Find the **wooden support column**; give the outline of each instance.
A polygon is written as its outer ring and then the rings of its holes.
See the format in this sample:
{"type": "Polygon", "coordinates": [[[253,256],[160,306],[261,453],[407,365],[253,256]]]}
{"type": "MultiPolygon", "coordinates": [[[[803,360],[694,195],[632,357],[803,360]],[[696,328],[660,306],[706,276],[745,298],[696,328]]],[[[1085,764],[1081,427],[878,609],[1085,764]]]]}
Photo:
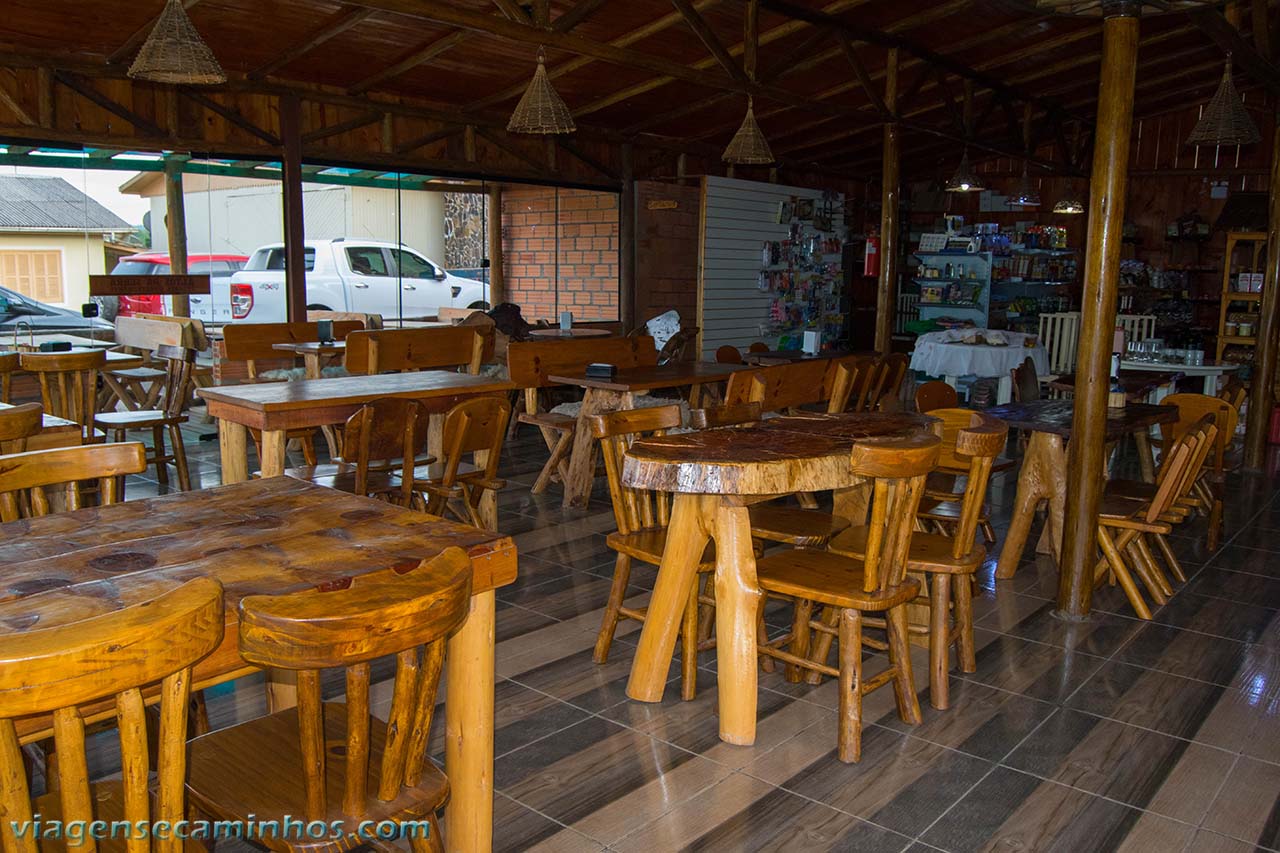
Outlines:
{"type": "Polygon", "coordinates": [[[1273,130],[1273,148],[1271,164],[1266,275],[1260,309],[1254,371],[1251,378],[1244,457],[1244,466],[1254,469],[1261,469],[1265,462],[1271,412],[1274,402],[1274,386],[1277,370],[1277,356],[1280,346],[1277,336],[1280,331],[1280,253],[1280,112],[1276,112],[1273,130]]]}
{"type": "MultiPolygon", "coordinates": [[[[166,211],[165,217],[167,236],[170,273],[176,275],[186,275],[188,271],[184,189],[183,180],[184,157],[167,155],[164,164],[166,211]]],[[[173,316],[190,317],[189,295],[173,293],[170,297],[173,316]]]]}
{"type": "Polygon", "coordinates": [[[1095,139],[1091,174],[1082,313],[1077,362],[1072,435],[1070,441],[1066,491],[1071,497],[1066,506],[1062,544],[1058,607],[1065,616],[1081,619],[1089,613],[1096,558],[1096,530],[1105,461],[1105,428],[1122,237],[1122,226],[1131,133],[1139,27],[1138,4],[1124,0],[1104,2],[1103,42],[1095,139]]]}
{"type": "Polygon", "coordinates": [[[282,95],[279,101],[280,131],[282,146],[282,180],[284,235],[286,266],[286,284],[287,314],[289,322],[301,322],[306,320],[305,252],[301,150],[301,109],[299,99],[294,95],[282,95]]]}
{"type": "Polygon", "coordinates": [[[489,296],[488,298],[491,308],[507,300],[506,292],[502,226],[502,186],[498,184],[489,184],[488,189],[487,217],[488,215],[489,296]]]}
{"type": "MultiPolygon", "coordinates": [[[[880,230],[880,267],[878,283],[874,348],[880,352],[889,352],[891,345],[897,283],[900,188],[899,161],[900,157],[899,128],[897,120],[887,120],[883,128],[882,199],[880,230]]],[[[885,70],[885,106],[889,113],[897,118],[898,48],[889,48],[885,70]]],[[[853,349],[859,349],[857,342],[853,342],[853,349]]]]}
{"type": "Polygon", "coordinates": [[[635,278],[636,256],[636,201],[632,145],[623,144],[621,151],[621,192],[619,200],[619,319],[625,333],[635,326],[636,283],[635,278]]]}

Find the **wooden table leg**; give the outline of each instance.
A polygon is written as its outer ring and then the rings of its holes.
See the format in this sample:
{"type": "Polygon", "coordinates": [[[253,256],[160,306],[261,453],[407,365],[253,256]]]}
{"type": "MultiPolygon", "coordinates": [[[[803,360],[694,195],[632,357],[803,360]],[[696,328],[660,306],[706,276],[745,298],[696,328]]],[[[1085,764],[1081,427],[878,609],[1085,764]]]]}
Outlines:
{"type": "Polygon", "coordinates": [[[221,460],[221,475],[223,485],[247,481],[248,477],[247,452],[247,429],[244,425],[221,419],[218,424],[218,430],[221,460]]]}
{"type": "Polygon", "coordinates": [[[998,562],[997,578],[1007,579],[1014,575],[1020,562],[1036,509],[1042,500],[1049,499],[1051,504],[1051,522],[1059,540],[1062,523],[1063,500],[1052,500],[1054,481],[1064,483],[1066,459],[1063,439],[1059,436],[1047,432],[1033,431],[1028,442],[1018,481],[1012,518],[998,562]],[[1057,507],[1056,520],[1053,515],[1055,502],[1057,507]]]}
{"type": "Polygon", "coordinates": [[[1145,428],[1135,432],[1134,437],[1142,482],[1155,483],[1154,464],[1150,442],[1150,436],[1145,428]]]}
{"type": "Polygon", "coordinates": [[[762,594],[758,584],[748,508],[721,503],[716,512],[714,533],[717,557],[715,577],[717,654],[720,739],[728,743],[746,746],[754,743],[756,732],[757,700],[757,621],[762,594]]]}
{"type": "Polygon", "coordinates": [[[448,851],[491,851],[493,825],[495,592],[490,590],[472,596],[469,616],[449,639],[447,652],[445,713],[446,719],[445,770],[450,782],[451,796],[446,809],[446,842],[448,851]]]}
{"type": "Polygon", "coordinates": [[[283,476],[286,463],[285,449],[286,439],[286,432],[282,430],[262,430],[262,447],[261,474],[263,478],[283,476]]]}
{"type": "Polygon", "coordinates": [[[666,545],[654,586],[626,690],[627,696],[638,701],[657,702],[661,700],[683,613],[692,585],[696,582],[697,566],[710,538],[718,497],[680,493],[674,498],[666,545]]]}
{"type": "MultiPolygon", "coordinates": [[[[114,400],[122,404],[127,411],[137,411],[140,407],[130,390],[116,377],[110,373],[104,371],[101,375],[106,389],[114,400]]],[[[110,399],[99,409],[108,410],[108,406],[114,407],[110,399]]]]}
{"type": "Polygon", "coordinates": [[[632,407],[633,399],[631,394],[587,388],[577,421],[573,447],[568,468],[570,481],[564,484],[564,506],[576,505],[586,506],[594,482],[596,455],[596,445],[588,419],[591,415],[632,407]]]}
{"type": "MultiPolygon", "coordinates": [[[[483,489],[477,507],[477,511],[484,529],[496,532],[498,531],[497,496],[497,491],[493,489],[483,489]]],[[[490,455],[490,451],[478,451],[473,454],[475,466],[482,470],[488,465],[490,455]]]]}

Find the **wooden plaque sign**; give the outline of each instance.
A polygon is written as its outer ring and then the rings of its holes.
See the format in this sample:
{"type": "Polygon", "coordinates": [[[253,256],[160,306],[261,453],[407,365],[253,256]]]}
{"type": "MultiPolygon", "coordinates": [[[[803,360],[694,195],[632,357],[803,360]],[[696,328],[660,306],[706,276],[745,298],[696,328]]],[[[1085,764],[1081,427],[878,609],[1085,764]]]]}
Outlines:
{"type": "Polygon", "coordinates": [[[646,205],[648,210],[674,210],[679,208],[679,204],[678,200],[672,199],[649,200],[646,205]]]}
{"type": "Polygon", "coordinates": [[[89,280],[89,292],[91,296],[147,295],[152,294],[170,295],[210,293],[210,275],[90,275],[89,280]]]}

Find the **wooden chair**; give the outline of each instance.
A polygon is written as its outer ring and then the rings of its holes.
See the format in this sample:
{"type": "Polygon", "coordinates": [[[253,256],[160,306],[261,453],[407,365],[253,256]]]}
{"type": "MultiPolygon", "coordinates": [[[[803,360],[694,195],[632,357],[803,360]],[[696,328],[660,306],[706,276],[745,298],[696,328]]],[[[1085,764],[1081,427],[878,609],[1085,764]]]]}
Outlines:
{"type": "Polygon", "coordinates": [[[154,454],[147,460],[156,466],[158,483],[168,485],[168,463],[173,462],[177,472],[179,486],[182,491],[190,491],[191,485],[184,443],[180,426],[188,420],[183,410],[189,400],[196,355],[196,350],[173,346],[161,345],[157,350],[157,355],[168,363],[162,393],[163,408],[155,410],[117,411],[106,412],[96,416],[95,423],[98,428],[111,432],[116,443],[124,441],[128,431],[150,429],[152,433],[154,454]],[[167,430],[172,450],[171,454],[165,453],[165,434],[167,430]]]}
{"type": "MultiPolygon", "coordinates": [[[[150,410],[155,408],[162,392],[168,372],[151,364],[145,364],[135,368],[104,370],[105,387],[98,406],[100,411],[109,412],[121,406],[126,410],[150,410]]],[[[119,350],[144,355],[149,361],[161,346],[177,347],[190,346],[182,325],[155,319],[126,316],[116,318],[114,335],[119,350]]]]}
{"type": "Polygon", "coordinates": [[[554,374],[583,372],[590,363],[609,363],[621,368],[657,365],[658,355],[652,336],[641,335],[632,337],[598,338],[513,342],[508,346],[507,361],[510,380],[523,390],[524,410],[517,417],[518,423],[534,425],[539,429],[550,453],[531,490],[533,494],[543,493],[557,475],[563,483],[568,477],[568,460],[572,450],[577,421],[575,417],[545,411],[539,401],[539,390],[556,386],[548,377],[554,374]]]}
{"type": "Polygon", "coordinates": [[[1137,342],[1153,336],[1155,331],[1156,315],[1129,315],[1119,314],[1116,318],[1116,325],[1123,327],[1125,334],[1126,342],[1137,342]]]}
{"type": "Polygon", "coordinates": [[[1021,365],[1011,369],[1012,395],[1014,402],[1033,402],[1041,399],[1040,384],[1033,359],[1026,357],[1021,365]]]}
{"type": "Polygon", "coordinates": [[[751,343],[748,347],[748,353],[770,352],[770,347],[766,344],[758,341],[751,343]]]}
{"type": "MultiPolygon", "coordinates": [[[[175,825],[185,817],[184,799],[188,714],[192,666],[220,645],[224,623],[222,586],[212,578],[196,578],[147,601],[63,625],[6,635],[0,674],[0,772],[4,775],[2,837],[5,851],[35,851],[46,845],[32,836],[18,837],[15,828],[39,815],[86,827],[92,822],[128,821],[131,827],[150,826],[152,821],[175,825]],[[86,766],[85,724],[79,706],[108,699],[116,706],[122,770],[120,777],[90,783],[86,766]],[[33,802],[14,725],[15,718],[51,713],[59,762],[49,792],[33,802]],[[160,685],[158,744],[150,744],[142,689],[160,685]],[[158,771],[154,785],[148,775],[153,759],[158,771]]],[[[183,842],[175,837],[157,840],[155,850],[177,853],[183,842]]],[[[127,848],[149,850],[151,843],[135,834],[127,848]]],[[[67,841],[67,849],[95,850],[94,840],[78,848],[67,841]]],[[[126,843],[113,835],[114,846],[123,849],[126,843]]]]}
{"type": "Polygon", "coordinates": [[[718,363],[735,365],[745,363],[741,353],[738,348],[727,344],[719,347],[715,352],[715,361],[718,363]]]}
{"type": "Polygon", "coordinates": [[[869,378],[876,364],[876,356],[849,356],[831,360],[831,367],[824,381],[831,382],[831,388],[828,398],[828,413],[838,413],[848,411],[864,411],[867,404],[866,398],[871,392],[869,385],[869,378]]]}
{"type": "Polygon", "coordinates": [[[453,326],[353,331],[346,336],[345,367],[349,373],[370,375],[391,372],[413,372],[430,369],[451,369],[477,375],[485,358],[485,336],[475,326],[453,326]]]}
{"type": "Polygon", "coordinates": [[[82,482],[92,480],[98,481],[98,505],[109,505],[124,500],[122,481],[124,475],[143,473],[147,467],[145,447],[137,442],[41,450],[0,456],[0,522],[8,522],[30,517],[40,517],[55,512],[82,509],[82,482]],[[53,487],[62,487],[52,495],[45,491],[53,487]]]}
{"type": "Polygon", "coordinates": [[[852,559],[827,551],[800,548],[774,553],[757,560],[757,577],[764,593],[791,596],[796,601],[792,632],[775,641],[758,638],[758,652],[788,663],[787,680],[799,681],[801,668],[839,678],[839,721],[838,754],[841,761],[854,762],[860,760],[862,695],[892,682],[901,719],[912,725],[922,720],[912,678],[906,607],[920,592],[919,582],[907,576],[907,560],[913,533],[913,522],[927,475],[936,461],[940,441],[932,435],[907,439],[872,440],[856,443],[850,456],[853,472],[873,481],[866,551],[863,559],[852,559]],[[808,656],[812,631],[838,636],[839,662],[835,668],[808,656]],[[862,676],[862,646],[887,650],[890,667],[869,679],[862,676]],[[883,613],[887,628],[887,644],[862,635],[863,613],[883,613]],[[831,608],[835,618],[813,620],[814,607],[831,608]]]}
{"type": "MultiPolygon", "coordinates": [[[[961,431],[972,429],[974,410],[957,408],[934,409],[928,414],[938,419],[937,429],[942,442],[938,464],[926,481],[926,494],[921,504],[920,517],[941,529],[949,529],[958,523],[967,487],[967,479],[972,469],[972,459],[965,452],[957,450],[961,431]]],[[[996,538],[986,505],[979,503],[978,526],[988,547],[995,545],[996,538]]],[[[990,474],[1006,471],[1014,467],[1014,460],[997,455],[992,461],[990,474]]]]}
{"type": "Polygon", "coordinates": [[[824,395],[833,386],[825,381],[831,365],[826,360],[812,359],[763,367],[751,372],[752,387],[747,401],[759,403],[763,412],[790,412],[807,405],[824,403],[828,400],[824,395]]]}
{"type": "Polygon", "coordinates": [[[923,414],[931,412],[936,409],[959,408],[958,394],[952,386],[941,380],[933,380],[917,386],[914,397],[917,411],[923,414]]]}
{"type": "MultiPolygon", "coordinates": [[[[622,481],[623,461],[627,450],[636,438],[663,435],[682,424],[679,406],[626,410],[591,416],[592,431],[601,446],[617,530],[607,536],[607,545],[617,553],[610,594],[592,658],[598,664],[606,663],[618,622],[623,618],[644,622],[646,611],[625,606],[632,561],[637,560],[655,566],[660,566],[666,544],[671,505],[670,494],[626,486],[622,481]]],[[[699,613],[701,604],[705,616],[714,605],[709,582],[706,594],[700,595],[696,580],[681,625],[682,699],[691,701],[696,693],[697,652],[715,645],[708,632],[700,632],[699,613]],[[702,633],[708,633],[708,639],[699,641],[702,633]]],[[[711,579],[715,566],[715,543],[709,543],[697,571],[711,579]]]]}
{"type": "Polygon", "coordinates": [[[1050,378],[1075,373],[1081,317],[1081,312],[1062,312],[1039,314],[1039,341],[1045,347],[1048,357],[1050,378]]]}
{"type": "Polygon", "coordinates": [[[1235,375],[1231,375],[1217,396],[1226,401],[1237,411],[1237,419],[1247,395],[1246,385],[1235,375]]]}
{"type": "Polygon", "coordinates": [[[490,527],[479,513],[480,501],[486,491],[497,491],[506,487],[506,481],[497,477],[497,469],[512,407],[506,400],[496,397],[477,397],[459,403],[448,412],[444,419],[442,446],[443,460],[430,465],[417,467],[411,473],[411,489],[427,513],[443,516],[448,509],[463,523],[482,528],[490,527]],[[470,453],[474,461],[468,464],[463,458],[470,453]],[[454,504],[461,504],[461,512],[454,504]]]}
{"type": "Polygon", "coordinates": [[[105,350],[95,350],[86,352],[36,353],[20,353],[21,369],[37,374],[44,409],[47,414],[73,421],[81,426],[85,443],[98,440],[93,428],[96,409],[98,375],[106,363],[105,350]]]}
{"type": "Polygon", "coordinates": [[[19,369],[20,362],[19,353],[15,352],[0,352],[0,403],[11,403],[11,381],[13,372],[19,369]]]}
{"type": "Polygon", "coordinates": [[[416,401],[399,398],[380,398],[364,405],[347,420],[344,431],[343,457],[330,464],[286,469],[285,475],[360,496],[385,498],[405,506],[412,504],[412,474],[415,464],[429,464],[433,458],[419,459],[418,455],[425,444],[427,416],[416,401]]]}
{"type": "Polygon", "coordinates": [[[43,406],[38,403],[28,403],[8,408],[0,409],[0,454],[24,453],[27,449],[27,439],[41,431],[43,424],[43,406]]]}
{"type": "MultiPolygon", "coordinates": [[[[907,571],[924,575],[929,594],[920,602],[928,606],[929,624],[908,624],[909,632],[929,638],[931,704],[940,710],[949,707],[949,654],[953,645],[962,672],[976,671],[972,602],[972,578],[986,557],[986,549],[976,541],[992,466],[1007,441],[1008,427],[1003,421],[970,411],[968,426],[958,430],[952,443],[942,442],[955,457],[970,460],[962,498],[944,515],[926,513],[923,499],[917,516],[931,520],[936,532],[918,532],[912,536],[907,557],[907,571]]],[[[868,527],[853,527],[833,538],[828,550],[856,560],[864,559],[867,551],[868,527]]],[[[864,616],[864,624],[881,628],[883,621],[864,616]]],[[[819,660],[826,661],[826,649],[820,649],[819,660]]]]}
{"type": "Polygon", "coordinates": [[[1163,405],[1176,406],[1179,414],[1178,421],[1160,425],[1162,456],[1176,439],[1207,415],[1212,415],[1217,429],[1214,446],[1210,454],[1208,463],[1193,486],[1193,492],[1199,507],[1208,517],[1206,545],[1210,551],[1216,550],[1225,533],[1224,502],[1225,480],[1225,457],[1238,425],[1238,410],[1227,400],[1202,394],[1180,393],[1168,395],[1161,401],[1163,405]]]}
{"type": "Polygon", "coordinates": [[[247,596],[240,602],[239,653],[248,664],[297,671],[298,706],[197,737],[190,744],[189,799],[196,810],[217,820],[318,820],[343,832],[340,838],[263,837],[255,840],[273,850],[347,850],[370,842],[356,833],[361,822],[429,820],[429,838],[409,832],[413,851],[443,851],[437,814],[448,795],[448,779],[428,758],[428,742],[448,635],[462,623],[468,611],[472,574],[471,561],[460,548],[450,548],[403,574],[387,571],[355,578],[346,589],[304,591],[280,596],[247,596]],[[396,655],[394,687],[386,723],[372,714],[370,706],[371,661],[396,655]],[[342,668],[345,672],[345,702],[321,702],[321,669],[342,668]]]}
{"type": "Polygon", "coordinates": [[[855,356],[842,359],[836,369],[846,371],[846,376],[835,380],[841,389],[848,388],[845,405],[839,411],[867,412],[879,410],[885,401],[897,398],[906,372],[907,358],[901,354],[891,354],[883,356],[855,356]]]}

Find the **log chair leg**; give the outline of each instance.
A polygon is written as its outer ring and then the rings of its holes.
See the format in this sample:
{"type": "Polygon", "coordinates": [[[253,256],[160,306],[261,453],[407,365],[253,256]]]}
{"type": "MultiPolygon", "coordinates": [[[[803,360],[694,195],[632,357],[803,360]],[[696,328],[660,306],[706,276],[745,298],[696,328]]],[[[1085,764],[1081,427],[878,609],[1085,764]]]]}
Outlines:
{"type": "Polygon", "coordinates": [[[615,561],[615,566],[609,598],[605,608],[593,655],[593,661],[597,664],[607,663],[608,656],[620,617],[620,612],[629,580],[632,558],[619,552],[615,561]]]}
{"type": "Polygon", "coordinates": [[[838,618],[839,628],[839,714],[838,757],[843,763],[859,762],[861,755],[862,679],[861,627],[861,612],[851,609],[840,611],[838,618]]]}
{"type": "Polygon", "coordinates": [[[1144,534],[1139,534],[1134,541],[1134,545],[1147,570],[1159,585],[1166,598],[1171,597],[1174,593],[1172,585],[1162,571],[1156,561],[1144,534]]]}
{"type": "Polygon", "coordinates": [[[165,460],[165,442],[164,435],[165,431],[162,426],[152,427],[154,451],[154,463],[156,467],[157,481],[163,485],[167,485],[169,481],[167,464],[165,460]]]}
{"type": "MultiPolygon", "coordinates": [[[[835,638],[832,633],[818,632],[811,642],[810,660],[825,665],[829,659],[831,647],[835,638]]],[[[825,626],[834,629],[838,628],[840,613],[839,609],[834,607],[824,607],[820,619],[825,626]]],[[[822,679],[822,673],[815,670],[811,670],[804,674],[805,682],[812,685],[820,684],[822,679]]]]}
{"type": "Polygon", "coordinates": [[[976,672],[976,657],[973,624],[972,598],[974,575],[960,577],[952,589],[958,664],[962,672],[971,673],[976,672]]]}
{"type": "MultiPolygon", "coordinates": [[[[761,595],[756,621],[757,643],[762,645],[769,641],[768,630],[765,622],[764,615],[768,600],[767,595],[761,595]]],[[[771,673],[775,671],[775,661],[770,655],[760,655],[759,660],[761,670],[766,673],[771,673]]]]}
{"type": "Polygon", "coordinates": [[[762,597],[757,578],[748,507],[729,505],[718,501],[715,517],[717,618],[716,623],[720,735],[722,740],[737,745],[754,744],[757,722],[758,646],[756,634],[756,618],[762,597]]]}
{"type": "Polygon", "coordinates": [[[172,453],[177,473],[179,485],[182,491],[191,491],[191,485],[189,469],[184,445],[179,426],[175,424],[169,426],[170,439],[172,447],[172,453]]]}
{"type": "Polygon", "coordinates": [[[559,432],[559,438],[552,443],[550,456],[540,472],[531,490],[532,494],[541,494],[547,489],[567,456],[573,437],[574,433],[570,431],[559,432]]]}
{"type": "Polygon", "coordinates": [[[1224,512],[1224,503],[1219,496],[1213,495],[1208,522],[1207,547],[1212,552],[1217,550],[1225,533],[1224,512]]]}
{"type": "Polygon", "coordinates": [[[908,724],[917,725],[922,721],[921,711],[913,680],[906,604],[889,609],[886,613],[886,624],[888,639],[888,656],[894,671],[893,682],[898,709],[901,719],[908,724]]]}
{"type": "Polygon", "coordinates": [[[691,701],[696,697],[698,634],[698,585],[696,581],[690,588],[688,600],[683,613],[681,629],[681,696],[683,701],[691,701]]]}
{"type": "Polygon", "coordinates": [[[715,611],[714,603],[707,603],[705,599],[714,599],[714,572],[707,572],[702,574],[700,580],[694,582],[702,584],[702,594],[704,601],[699,602],[699,633],[698,638],[700,648],[714,641],[715,611]]]}
{"type": "Polygon", "coordinates": [[[1128,557],[1134,573],[1142,582],[1157,605],[1164,605],[1169,601],[1161,582],[1151,571],[1152,567],[1147,564],[1136,543],[1137,536],[1127,542],[1121,550],[1128,557]]]}
{"type": "Polygon", "coordinates": [[[1152,615],[1122,557],[1109,530],[1104,525],[1098,524],[1098,542],[1114,575],[1121,586],[1138,616],[1143,619],[1150,620],[1152,615]]]}
{"type": "MultiPolygon", "coordinates": [[[[794,605],[791,653],[802,658],[808,658],[810,651],[810,646],[812,631],[810,627],[814,604],[811,600],[797,598],[794,605]]],[[[803,673],[800,666],[792,664],[786,664],[784,677],[787,682],[798,683],[802,680],[803,673]]]]}
{"type": "Polygon", "coordinates": [[[1152,534],[1163,557],[1170,572],[1179,583],[1185,583],[1188,579],[1182,566],[1167,540],[1163,534],[1152,534]]]}
{"type": "Polygon", "coordinates": [[[950,641],[950,575],[935,572],[930,578],[929,656],[930,664],[930,701],[934,708],[945,711],[949,706],[949,687],[948,680],[950,641]]]}

